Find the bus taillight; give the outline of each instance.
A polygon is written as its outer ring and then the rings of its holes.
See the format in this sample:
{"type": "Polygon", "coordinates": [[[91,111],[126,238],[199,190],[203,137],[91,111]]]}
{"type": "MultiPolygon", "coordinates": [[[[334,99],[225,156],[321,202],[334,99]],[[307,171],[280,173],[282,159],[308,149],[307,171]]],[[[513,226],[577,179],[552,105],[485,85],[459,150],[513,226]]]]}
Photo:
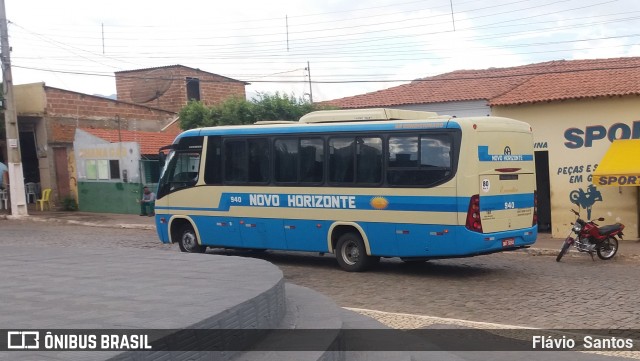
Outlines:
{"type": "Polygon", "coordinates": [[[537,191],[538,190],[534,191],[534,204],[533,215],[532,226],[536,226],[538,222],[538,202],[537,191]]]}
{"type": "Polygon", "coordinates": [[[471,197],[467,214],[466,228],[472,231],[482,233],[482,227],[480,215],[479,199],[479,195],[475,195],[471,197]]]}

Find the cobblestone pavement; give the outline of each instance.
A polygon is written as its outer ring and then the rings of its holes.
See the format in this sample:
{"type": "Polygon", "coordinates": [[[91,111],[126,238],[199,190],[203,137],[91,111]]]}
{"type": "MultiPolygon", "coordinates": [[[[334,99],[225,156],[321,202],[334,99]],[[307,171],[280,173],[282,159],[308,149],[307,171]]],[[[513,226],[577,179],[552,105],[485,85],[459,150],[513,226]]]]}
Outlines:
{"type": "MultiPolygon", "coordinates": [[[[496,254],[471,258],[431,261],[422,265],[406,265],[397,260],[383,260],[377,269],[364,273],[348,273],[339,269],[333,255],[322,256],[298,253],[267,252],[263,254],[215,250],[216,254],[236,255],[258,257],[278,265],[283,271],[288,282],[314,289],[332,298],[339,306],[402,313],[540,328],[607,329],[640,328],[640,304],[637,287],[640,271],[637,262],[615,259],[607,262],[595,261],[584,255],[570,256],[556,264],[554,257],[528,255],[524,253],[496,254]]],[[[79,226],[0,220],[0,243],[11,243],[38,246],[142,248],[178,252],[177,246],[160,244],[154,231],[122,229],[102,229],[79,226]]]]}
{"type": "Polygon", "coordinates": [[[261,257],[282,268],[287,281],[314,289],[334,299],[340,306],[505,324],[541,328],[640,328],[640,304],[637,287],[640,271],[635,262],[594,262],[588,257],[571,257],[559,264],[553,257],[534,257],[519,253],[482,256],[473,258],[432,261],[422,265],[409,266],[394,260],[383,260],[376,270],[365,273],[347,273],[339,270],[333,257],[292,256],[272,254],[261,257]]]}

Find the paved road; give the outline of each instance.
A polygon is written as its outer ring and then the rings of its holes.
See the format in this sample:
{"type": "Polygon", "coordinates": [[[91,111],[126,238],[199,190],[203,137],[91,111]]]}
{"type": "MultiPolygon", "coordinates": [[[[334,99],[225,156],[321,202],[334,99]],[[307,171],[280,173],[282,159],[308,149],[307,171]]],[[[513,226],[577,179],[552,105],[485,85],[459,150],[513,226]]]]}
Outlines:
{"type": "MultiPolygon", "coordinates": [[[[267,252],[253,255],[274,263],[282,269],[288,281],[303,286],[309,287],[332,298],[341,306],[497,323],[529,327],[590,329],[597,328],[640,328],[640,304],[637,288],[640,270],[636,263],[616,260],[607,262],[593,261],[587,256],[568,257],[561,263],[556,263],[553,257],[528,255],[521,253],[497,254],[472,258],[432,261],[420,266],[408,266],[396,260],[383,260],[376,270],[365,273],[348,273],[340,270],[331,254],[323,257],[308,254],[267,252]]],[[[159,243],[154,231],[117,229],[98,229],[89,227],[0,220],[0,243],[77,247],[131,247],[178,252],[177,247],[159,243]]],[[[215,250],[215,254],[242,255],[247,253],[215,250]]]]}

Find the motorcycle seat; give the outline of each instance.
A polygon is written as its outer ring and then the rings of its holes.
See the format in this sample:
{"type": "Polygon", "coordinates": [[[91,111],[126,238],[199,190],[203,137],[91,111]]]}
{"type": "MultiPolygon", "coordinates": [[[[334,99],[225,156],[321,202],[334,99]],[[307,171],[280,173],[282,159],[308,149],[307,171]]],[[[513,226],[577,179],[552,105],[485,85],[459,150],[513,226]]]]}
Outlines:
{"type": "Polygon", "coordinates": [[[622,228],[622,224],[618,223],[615,223],[617,224],[603,226],[599,228],[599,234],[601,235],[605,235],[611,232],[618,230],[622,228]]]}

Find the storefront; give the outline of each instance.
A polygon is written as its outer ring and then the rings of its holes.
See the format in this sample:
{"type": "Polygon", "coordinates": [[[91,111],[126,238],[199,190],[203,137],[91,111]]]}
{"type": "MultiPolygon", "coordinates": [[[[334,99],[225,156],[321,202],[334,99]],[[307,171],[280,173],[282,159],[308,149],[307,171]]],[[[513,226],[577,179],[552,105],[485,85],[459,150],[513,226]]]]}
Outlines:
{"type": "Polygon", "coordinates": [[[640,183],[640,151],[636,141],[620,148],[614,141],[615,159],[604,164],[599,164],[615,139],[640,139],[640,96],[627,96],[604,97],[493,106],[492,115],[510,117],[528,122],[533,127],[536,161],[548,158],[548,167],[536,167],[539,178],[548,175],[551,230],[553,237],[564,237],[569,226],[575,218],[569,209],[575,209],[581,212],[583,218],[605,217],[607,223],[622,222],[625,226],[626,239],[638,239],[638,187],[626,187],[631,181],[640,183]],[[624,173],[614,167],[625,166],[624,173]]]}
{"type": "Polygon", "coordinates": [[[600,162],[598,168],[593,175],[593,183],[597,186],[615,186],[619,187],[630,186],[640,186],[640,139],[622,139],[613,141],[610,147],[600,162]]]}

